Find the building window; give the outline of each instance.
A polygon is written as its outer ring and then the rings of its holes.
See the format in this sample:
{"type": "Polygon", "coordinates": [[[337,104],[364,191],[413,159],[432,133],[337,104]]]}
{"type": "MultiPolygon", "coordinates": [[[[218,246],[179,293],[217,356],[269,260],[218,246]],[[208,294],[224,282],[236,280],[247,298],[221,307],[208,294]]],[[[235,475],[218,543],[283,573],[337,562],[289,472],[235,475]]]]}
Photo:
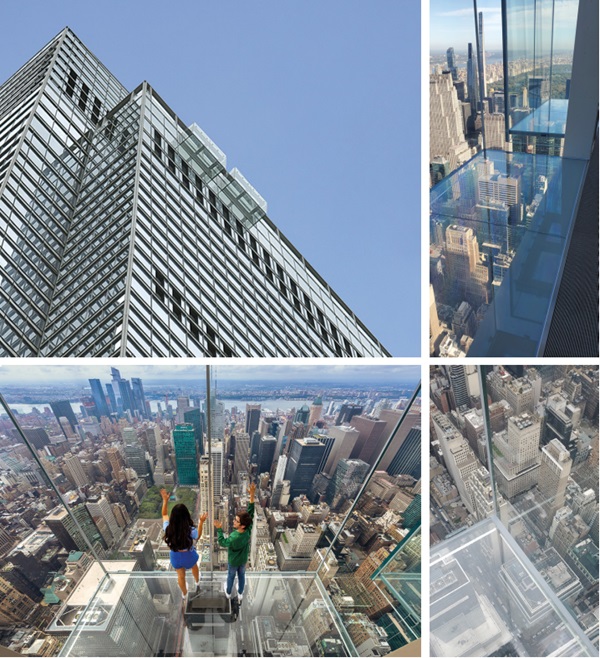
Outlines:
{"type": "Polygon", "coordinates": [[[69,71],[68,78],[66,88],[66,92],[69,97],[73,97],[75,89],[75,85],[78,77],[76,73],[71,69],[69,71]]]}
{"type": "Polygon", "coordinates": [[[156,128],[154,128],[154,133],[153,137],[154,141],[154,154],[160,159],[162,159],[162,138],[156,128]]]}
{"type": "Polygon", "coordinates": [[[99,123],[101,108],[101,102],[95,95],[94,97],[91,118],[92,121],[95,125],[99,123]]]}
{"type": "Polygon", "coordinates": [[[82,83],[82,86],[78,105],[81,110],[84,111],[86,110],[89,93],[89,87],[84,83],[82,83]]]}
{"type": "Polygon", "coordinates": [[[175,157],[175,152],[172,146],[171,145],[167,145],[168,163],[168,167],[169,171],[173,174],[176,174],[175,157]]]}

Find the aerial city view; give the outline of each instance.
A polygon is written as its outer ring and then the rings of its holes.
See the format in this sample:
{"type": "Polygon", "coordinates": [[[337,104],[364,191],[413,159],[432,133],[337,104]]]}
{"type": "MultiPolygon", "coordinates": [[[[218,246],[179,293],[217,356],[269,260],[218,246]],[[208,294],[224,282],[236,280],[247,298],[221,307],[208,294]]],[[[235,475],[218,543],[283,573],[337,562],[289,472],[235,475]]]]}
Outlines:
{"type": "Polygon", "coordinates": [[[597,248],[579,252],[578,262],[570,260],[566,275],[561,278],[562,268],[574,251],[581,227],[589,226],[587,243],[597,234],[597,208],[584,220],[577,210],[580,196],[592,188],[585,177],[593,141],[593,135],[579,154],[574,153],[567,123],[568,104],[579,106],[582,89],[575,86],[574,53],[579,0],[556,3],[509,3],[488,2],[475,15],[472,2],[458,2],[451,8],[439,0],[431,0],[430,103],[430,355],[443,357],[480,356],[597,356],[597,289],[593,275],[588,283],[582,271],[598,272],[597,248]],[[590,324],[573,301],[575,292],[590,300],[590,324]],[[571,266],[582,268],[571,278],[571,266]],[[501,17],[507,25],[501,33],[501,17]]]}
{"type": "Polygon", "coordinates": [[[430,377],[430,429],[431,655],[448,656],[577,656],[598,655],[598,435],[599,375],[598,366],[458,366],[432,366],[430,377]]]}
{"type": "Polygon", "coordinates": [[[2,369],[0,431],[0,645],[21,653],[56,655],[385,655],[420,638],[420,400],[417,387],[418,367],[335,367],[330,374],[306,366],[213,368],[174,366],[82,366],[20,367],[4,365],[2,369]],[[164,540],[161,490],[165,490],[169,513],[175,503],[185,503],[195,524],[207,513],[196,547],[200,574],[197,589],[187,571],[187,596],[184,600],[164,540]],[[254,500],[244,598],[225,599],[228,552],[216,535],[228,537],[250,501],[254,500]],[[400,603],[394,592],[406,591],[400,603]]]}

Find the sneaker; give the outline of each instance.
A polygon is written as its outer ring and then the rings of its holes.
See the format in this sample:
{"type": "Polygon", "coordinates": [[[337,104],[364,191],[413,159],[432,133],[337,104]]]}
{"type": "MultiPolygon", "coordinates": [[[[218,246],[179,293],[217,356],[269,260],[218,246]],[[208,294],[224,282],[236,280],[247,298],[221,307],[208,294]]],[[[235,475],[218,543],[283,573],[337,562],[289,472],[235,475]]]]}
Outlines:
{"type": "Polygon", "coordinates": [[[198,581],[194,581],[195,583],[195,587],[196,593],[199,592],[200,586],[200,582],[198,581]]]}
{"type": "Polygon", "coordinates": [[[224,581],[223,588],[227,599],[229,599],[231,598],[231,594],[228,594],[227,591],[227,583],[225,582],[224,581]]]}
{"type": "Polygon", "coordinates": [[[243,599],[243,593],[240,593],[238,590],[237,595],[239,603],[241,603],[243,599]]]}

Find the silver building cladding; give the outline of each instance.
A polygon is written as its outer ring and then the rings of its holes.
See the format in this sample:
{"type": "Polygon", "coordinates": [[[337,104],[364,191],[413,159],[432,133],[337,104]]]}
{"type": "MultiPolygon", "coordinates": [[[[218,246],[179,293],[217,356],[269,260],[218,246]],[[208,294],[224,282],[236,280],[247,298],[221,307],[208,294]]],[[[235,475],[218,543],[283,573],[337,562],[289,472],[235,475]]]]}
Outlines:
{"type": "Polygon", "coordinates": [[[266,203],[236,168],[227,172],[225,156],[197,125],[185,126],[146,81],[129,93],[89,51],[67,27],[0,87],[0,356],[388,356],[383,347],[266,216],[266,203]]]}

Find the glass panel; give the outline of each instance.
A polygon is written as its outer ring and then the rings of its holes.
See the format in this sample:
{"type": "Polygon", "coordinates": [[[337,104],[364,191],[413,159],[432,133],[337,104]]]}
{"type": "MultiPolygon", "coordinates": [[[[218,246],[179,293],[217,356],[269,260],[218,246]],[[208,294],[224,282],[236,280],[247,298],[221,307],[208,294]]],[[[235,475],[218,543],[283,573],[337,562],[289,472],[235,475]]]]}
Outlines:
{"type": "MultiPolygon", "coordinates": [[[[65,656],[149,656],[172,655],[199,656],[271,655],[310,656],[328,655],[341,656],[357,655],[327,596],[315,577],[304,574],[249,573],[247,579],[247,594],[239,608],[224,596],[225,573],[203,574],[199,587],[183,606],[176,574],[126,573],[111,572],[98,586],[95,582],[90,586],[93,597],[87,608],[73,619],[70,636],[60,655],[65,656]]],[[[66,601],[65,609],[71,607],[71,601],[66,601]]]]}
{"type": "Polygon", "coordinates": [[[556,156],[519,153],[510,154],[487,150],[487,158],[481,153],[433,187],[430,195],[431,217],[431,261],[432,307],[431,328],[433,353],[442,356],[510,356],[537,355],[542,352],[556,293],[556,280],[563,267],[586,166],[584,161],[563,159],[556,156]]]}
{"type": "Polygon", "coordinates": [[[432,655],[597,655],[598,638],[595,619],[598,607],[598,366],[531,365],[445,366],[432,368],[430,385],[432,405],[431,524],[432,655]],[[457,631],[458,615],[451,609],[461,601],[461,631],[457,631]],[[470,609],[467,625],[462,614],[470,609]]]}
{"type": "Polygon", "coordinates": [[[509,102],[505,105],[511,133],[563,137],[565,133],[577,16],[579,0],[506,0],[506,17],[507,27],[506,38],[505,69],[508,73],[507,87],[509,102]]]}
{"type": "Polygon", "coordinates": [[[590,656],[598,654],[581,635],[573,621],[564,618],[558,601],[544,588],[531,564],[506,531],[492,519],[485,519],[465,532],[432,548],[430,573],[431,593],[431,632],[430,651],[432,656],[590,656]]]}
{"type": "MultiPolygon", "coordinates": [[[[420,650],[410,643],[420,638],[420,578],[421,468],[420,464],[421,420],[417,387],[407,406],[396,412],[383,409],[377,418],[361,415],[353,416],[347,425],[334,428],[347,435],[343,442],[354,446],[346,459],[340,459],[332,473],[324,496],[333,514],[327,530],[333,541],[329,551],[319,551],[322,562],[318,574],[332,596],[332,600],[360,655],[382,655],[403,648],[407,655],[419,655],[420,650]]],[[[349,414],[351,405],[345,405],[349,414]]]]}

